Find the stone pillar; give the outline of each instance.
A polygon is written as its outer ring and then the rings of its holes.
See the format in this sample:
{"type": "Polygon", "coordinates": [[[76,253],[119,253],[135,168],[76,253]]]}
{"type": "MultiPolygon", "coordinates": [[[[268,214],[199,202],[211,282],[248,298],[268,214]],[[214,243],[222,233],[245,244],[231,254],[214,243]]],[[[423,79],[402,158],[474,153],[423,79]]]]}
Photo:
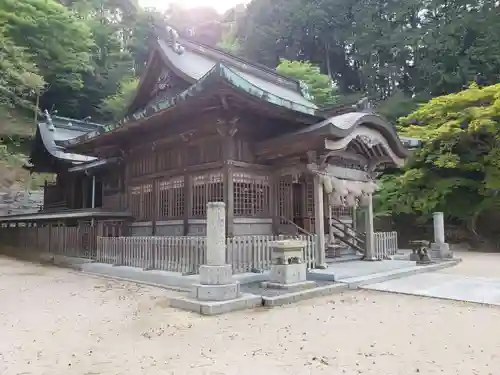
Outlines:
{"type": "Polygon", "coordinates": [[[436,259],[440,259],[453,258],[453,254],[450,250],[449,245],[445,240],[444,221],[444,216],[443,212],[433,212],[434,236],[434,241],[431,245],[431,257],[436,259]]]}
{"type": "Polygon", "coordinates": [[[373,197],[370,193],[367,198],[367,205],[365,215],[365,229],[366,233],[365,246],[365,260],[371,261],[376,260],[375,255],[375,246],[374,225],[373,202],[373,197]]]}
{"type": "Polygon", "coordinates": [[[204,315],[213,315],[246,308],[251,308],[260,305],[262,301],[261,296],[240,293],[240,284],[232,279],[232,266],[226,263],[226,220],[225,203],[221,202],[213,202],[207,204],[207,211],[206,264],[200,266],[199,271],[199,284],[193,284],[190,297],[178,297],[171,300],[171,306],[183,309],[194,311],[204,315]]]}
{"type": "Polygon", "coordinates": [[[434,243],[439,244],[445,243],[444,221],[444,216],[442,212],[436,212],[434,213],[433,213],[434,235],[434,243]]]}
{"type": "Polygon", "coordinates": [[[325,245],[325,237],[324,222],[325,218],[324,211],[324,197],[323,186],[320,179],[320,175],[314,175],[314,196],[315,218],[315,232],[317,237],[316,256],[316,268],[327,268],[326,262],[325,245]]]}
{"type": "Polygon", "coordinates": [[[199,272],[200,276],[200,284],[195,284],[192,295],[197,299],[211,301],[222,301],[236,298],[240,295],[239,284],[232,281],[232,266],[226,263],[226,224],[225,203],[221,202],[212,202],[207,204],[206,264],[200,266],[199,272]]]}
{"type": "Polygon", "coordinates": [[[226,264],[226,227],[225,204],[221,202],[208,203],[207,210],[207,231],[206,244],[207,248],[206,259],[206,264],[210,266],[221,266],[226,264]]]}

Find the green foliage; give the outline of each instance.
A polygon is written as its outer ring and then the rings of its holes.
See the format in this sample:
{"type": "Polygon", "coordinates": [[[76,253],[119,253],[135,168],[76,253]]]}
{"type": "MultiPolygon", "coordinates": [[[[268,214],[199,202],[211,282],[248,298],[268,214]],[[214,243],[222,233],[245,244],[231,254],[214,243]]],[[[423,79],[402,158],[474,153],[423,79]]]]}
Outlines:
{"type": "Polygon", "coordinates": [[[17,106],[25,108],[31,108],[32,104],[28,99],[39,93],[45,83],[42,77],[38,74],[38,70],[31,57],[23,48],[16,45],[5,33],[5,26],[0,27],[0,106],[10,107],[17,106]]]}
{"type": "Polygon", "coordinates": [[[334,93],[334,86],[329,76],[321,73],[319,68],[306,61],[293,61],[282,59],[276,69],[282,75],[294,78],[304,83],[307,87],[312,100],[317,104],[321,106],[326,106],[334,104],[337,102],[337,97],[334,93]]]}
{"type": "Polygon", "coordinates": [[[402,173],[387,175],[382,178],[382,189],[378,196],[378,207],[381,212],[400,213],[418,213],[428,218],[433,211],[443,210],[451,217],[467,222],[474,218],[487,208],[498,203],[498,194],[500,187],[500,84],[480,88],[477,84],[472,84],[469,88],[458,93],[434,98],[409,115],[400,119],[399,125],[401,132],[408,136],[420,138],[424,141],[424,146],[413,154],[402,173]]]}
{"type": "Polygon", "coordinates": [[[118,92],[104,99],[101,105],[100,109],[104,116],[109,119],[114,121],[118,121],[123,117],[126,110],[128,106],[132,101],[139,83],[139,78],[129,78],[120,83],[118,92]]]}
{"type": "Polygon", "coordinates": [[[82,74],[91,70],[89,51],[93,44],[90,30],[86,24],[75,17],[73,13],[53,0],[26,0],[22,1],[10,0],[0,0],[0,24],[5,25],[6,34],[17,46],[22,47],[31,54],[42,75],[47,82],[56,87],[68,87],[77,89],[82,87],[82,74]]]}
{"type": "Polygon", "coordinates": [[[225,51],[234,55],[237,55],[241,53],[241,45],[238,39],[230,32],[224,32],[221,39],[217,44],[217,47],[225,51]]]}
{"type": "MultiPolygon", "coordinates": [[[[415,0],[253,0],[248,7],[246,15],[238,26],[238,37],[242,45],[242,53],[247,57],[271,67],[276,66],[279,58],[308,61],[320,67],[322,72],[334,78],[342,95],[358,92],[368,95],[376,101],[384,101],[392,97],[399,91],[406,101],[412,101],[416,95],[433,96],[460,91],[470,82],[476,82],[482,85],[497,83],[500,73],[500,44],[496,38],[500,31],[500,5],[493,0],[452,0],[444,2],[440,0],[419,1],[415,0]]],[[[398,111],[388,116],[394,118],[402,113],[398,111]]]]}

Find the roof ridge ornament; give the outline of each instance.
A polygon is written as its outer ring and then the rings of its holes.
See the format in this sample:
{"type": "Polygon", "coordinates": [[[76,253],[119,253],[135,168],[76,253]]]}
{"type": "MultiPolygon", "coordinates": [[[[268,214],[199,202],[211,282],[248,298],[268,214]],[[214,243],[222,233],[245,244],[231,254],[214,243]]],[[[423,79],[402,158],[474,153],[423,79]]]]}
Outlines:
{"type": "Polygon", "coordinates": [[[308,100],[312,101],[314,100],[314,96],[310,93],[309,85],[304,81],[303,80],[299,80],[299,85],[302,96],[308,100]]]}
{"type": "Polygon", "coordinates": [[[353,105],[354,109],[356,109],[362,112],[373,112],[373,106],[368,96],[364,96],[366,97],[361,98],[357,103],[353,105]]]}
{"type": "Polygon", "coordinates": [[[55,127],[54,126],[51,115],[47,109],[44,110],[44,115],[47,122],[48,127],[47,125],[48,130],[53,131],[55,131],[55,127]]]}
{"type": "Polygon", "coordinates": [[[168,37],[168,41],[173,51],[178,54],[181,55],[185,52],[185,48],[179,42],[179,34],[176,29],[173,28],[169,26],[166,26],[166,29],[168,37]]]}

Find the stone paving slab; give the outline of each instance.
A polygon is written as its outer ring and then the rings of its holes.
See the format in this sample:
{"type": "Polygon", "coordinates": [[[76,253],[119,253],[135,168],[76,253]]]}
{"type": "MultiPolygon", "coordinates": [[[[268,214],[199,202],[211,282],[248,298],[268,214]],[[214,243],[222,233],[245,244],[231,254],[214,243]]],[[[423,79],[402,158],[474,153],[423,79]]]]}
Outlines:
{"type": "Polygon", "coordinates": [[[329,280],[334,276],[335,281],[339,281],[350,278],[365,276],[382,272],[386,272],[394,270],[400,270],[415,267],[415,262],[403,260],[386,260],[382,261],[358,261],[339,263],[332,263],[328,265],[328,268],[322,269],[310,270],[307,275],[312,279],[329,280]]]}
{"type": "Polygon", "coordinates": [[[478,277],[474,277],[436,272],[415,275],[404,278],[367,285],[360,287],[363,289],[431,297],[495,305],[500,306],[500,279],[478,277]]]}

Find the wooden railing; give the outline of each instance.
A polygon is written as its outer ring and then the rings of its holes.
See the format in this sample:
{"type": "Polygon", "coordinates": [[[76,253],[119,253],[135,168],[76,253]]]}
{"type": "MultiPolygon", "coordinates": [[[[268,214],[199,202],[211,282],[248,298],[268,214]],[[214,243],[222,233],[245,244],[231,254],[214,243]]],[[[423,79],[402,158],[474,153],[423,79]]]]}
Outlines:
{"type": "Polygon", "coordinates": [[[375,244],[374,243],[375,250],[375,257],[380,260],[388,259],[392,256],[395,255],[398,249],[398,243],[397,232],[374,232],[375,244]]]}
{"type": "MultiPolygon", "coordinates": [[[[145,269],[154,269],[191,274],[197,273],[200,265],[204,264],[205,259],[206,237],[200,237],[99,237],[97,241],[97,261],[117,265],[137,267],[145,269]]],[[[268,270],[271,266],[271,249],[269,243],[286,237],[281,236],[238,236],[227,239],[226,256],[227,262],[232,265],[234,273],[253,272],[268,270]]],[[[292,237],[306,241],[304,252],[304,260],[310,268],[314,267],[316,244],[316,236],[296,236],[292,237]]]]}
{"type": "Polygon", "coordinates": [[[206,241],[205,237],[98,237],[97,242],[97,255],[96,260],[99,262],[123,266],[139,267],[145,269],[157,269],[175,272],[181,272],[186,274],[193,273],[197,273],[199,266],[205,261],[205,251],[206,241]]]}

